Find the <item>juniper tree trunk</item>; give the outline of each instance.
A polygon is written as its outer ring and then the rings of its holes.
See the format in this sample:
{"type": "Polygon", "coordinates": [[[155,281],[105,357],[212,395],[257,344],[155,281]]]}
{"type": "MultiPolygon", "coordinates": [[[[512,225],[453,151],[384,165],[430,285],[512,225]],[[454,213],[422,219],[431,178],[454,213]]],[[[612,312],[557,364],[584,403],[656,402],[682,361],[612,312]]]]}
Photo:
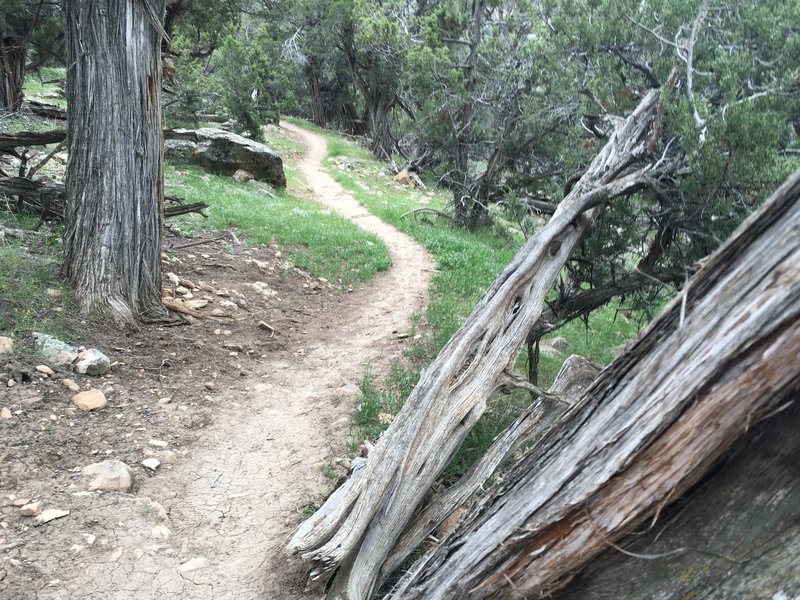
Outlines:
{"type": "MultiPolygon", "coordinates": [[[[682,546],[633,544],[634,559],[663,561],[651,569],[653,579],[661,568],[662,584],[651,578],[637,598],[696,597],[691,589],[683,594],[674,579],[706,579],[703,569],[714,575],[705,582],[703,598],[734,571],[760,579],[752,590],[761,595],[771,584],[797,583],[787,568],[797,569],[798,538],[797,463],[773,466],[773,477],[745,476],[744,493],[708,496],[724,500],[723,505],[671,515],[665,522],[664,509],[699,482],[725,453],[763,419],[781,412],[797,400],[800,376],[800,170],[704,265],[645,333],[608,367],[554,429],[515,464],[502,483],[483,499],[466,523],[414,565],[391,596],[392,600],[543,598],[552,596],[603,551],[628,552],[617,543],[636,526],[660,530],[685,517],[692,526],[670,541],[682,540],[682,546]],[[702,520],[722,525],[721,515],[739,523],[727,540],[702,520]],[[666,559],[689,553],[693,558],[685,570],[670,571],[666,559]],[[781,564],[764,579],[763,571],[772,557],[781,564]],[[770,480],[773,489],[757,488],[770,480]],[[757,539],[761,553],[749,546],[757,539]]],[[[753,473],[763,465],[797,456],[797,431],[782,429],[786,447],[777,452],[767,444],[760,451],[769,453],[743,470],[753,473]]],[[[601,596],[594,589],[566,597],[634,597],[626,591],[637,583],[616,581],[608,589],[617,593],[601,596]]],[[[639,569],[628,566],[628,576],[639,577],[639,569]]]]}
{"type": "Polygon", "coordinates": [[[26,48],[16,36],[5,36],[0,31],[0,110],[13,112],[19,110],[23,99],[23,85],[26,57],[26,48]]]}
{"type": "Polygon", "coordinates": [[[164,0],[65,0],[63,6],[67,49],[67,97],[70,115],[68,133],[69,158],[66,175],[67,197],[64,240],[65,246],[64,271],[84,312],[94,309],[108,310],[117,321],[128,322],[163,318],[167,314],[160,301],[160,255],[163,200],[163,146],[161,132],[161,47],[164,0]]]}
{"type": "Polygon", "coordinates": [[[382,567],[432,485],[485,410],[490,397],[505,385],[530,328],[541,314],[544,300],[564,265],[591,226],[600,204],[641,188],[648,178],[656,179],[675,170],[669,161],[647,162],[660,133],[660,91],[648,93],[637,108],[610,139],[547,224],[538,234],[529,240],[506,267],[467,320],[423,375],[396,418],[376,445],[361,476],[348,482],[348,488],[334,497],[300,527],[288,547],[312,563],[311,580],[324,585],[334,574],[353,600],[368,599],[383,576],[382,567]]]}

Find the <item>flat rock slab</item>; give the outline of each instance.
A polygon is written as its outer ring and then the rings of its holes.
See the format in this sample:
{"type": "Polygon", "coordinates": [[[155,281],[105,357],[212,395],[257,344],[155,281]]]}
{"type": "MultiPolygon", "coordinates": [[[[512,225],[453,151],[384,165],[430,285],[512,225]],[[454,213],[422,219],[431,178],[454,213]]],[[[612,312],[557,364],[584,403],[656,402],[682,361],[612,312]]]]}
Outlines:
{"type": "Polygon", "coordinates": [[[94,477],[89,483],[88,488],[91,491],[97,490],[110,491],[121,491],[126,492],[131,489],[135,481],[135,476],[133,471],[130,466],[123,462],[118,460],[108,460],[97,463],[94,463],[87,466],[82,469],[82,475],[94,477]]]}
{"type": "Polygon", "coordinates": [[[232,176],[239,170],[248,171],[256,181],[265,181],[279,188],[286,188],[286,180],[281,157],[267,146],[236,134],[212,128],[202,128],[197,130],[179,129],[165,130],[165,152],[167,157],[186,161],[200,166],[212,172],[232,176]]]}

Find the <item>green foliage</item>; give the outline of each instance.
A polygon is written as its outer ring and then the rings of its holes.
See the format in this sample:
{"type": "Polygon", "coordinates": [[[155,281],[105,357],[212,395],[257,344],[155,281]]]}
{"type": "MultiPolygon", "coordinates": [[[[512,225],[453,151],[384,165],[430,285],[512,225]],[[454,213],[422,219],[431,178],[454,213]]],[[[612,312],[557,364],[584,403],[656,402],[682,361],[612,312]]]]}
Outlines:
{"type": "Polygon", "coordinates": [[[43,232],[47,235],[24,233],[36,224],[36,217],[16,216],[6,210],[0,213],[0,225],[21,231],[24,242],[7,236],[0,238],[0,335],[18,336],[34,330],[57,335],[64,332],[63,312],[68,303],[68,293],[59,276],[61,249],[59,232],[43,232]]]}

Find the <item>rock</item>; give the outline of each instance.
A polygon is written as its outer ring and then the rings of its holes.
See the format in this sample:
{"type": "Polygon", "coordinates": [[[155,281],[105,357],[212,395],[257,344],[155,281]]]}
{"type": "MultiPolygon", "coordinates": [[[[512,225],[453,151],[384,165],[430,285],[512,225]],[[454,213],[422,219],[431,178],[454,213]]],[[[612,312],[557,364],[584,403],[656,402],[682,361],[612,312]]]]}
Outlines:
{"type": "Polygon", "coordinates": [[[62,384],[69,390],[73,392],[76,392],[80,391],[80,386],[72,380],[68,378],[66,378],[62,380],[62,384]]]}
{"type": "Polygon", "coordinates": [[[95,543],[96,539],[96,535],[89,533],[83,533],[82,535],[84,539],[89,546],[91,546],[95,543]]]}
{"type": "Polygon", "coordinates": [[[282,161],[279,155],[266,146],[235,134],[212,128],[202,128],[197,130],[176,129],[165,131],[165,153],[168,158],[175,158],[200,165],[210,171],[226,175],[233,175],[239,170],[245,170],[252,174],[255,180],[264,181],[281,188],[287,186],[282,161]]]}
{"type": "Polygon", "coordinates": [[[159,467],[161,463],[158,459],[154,458],[148,458],[141,461],[141,464],[148,469],[154,471],[159,467]]]}
{"type": "Polygon", "coordinates": [[[24,516],[36,516],[42,513],[43,507],[43,502],[40,500],[26,504],[20,508],[20,514],[24,516]]]}
{"type": "Polygon", "coordinates": [[[216,388],[216,384],[212,381],[209,381],[204,384],[204,387],[209,390],[213,390],[216,388]]]}
{"type": "Polygon", "coordinates": [[[87,391],[81,392],[73,396],[72,400],[75,405],[82,410],[87,411],[94,410],[98,410],[106,407],[108,403],[104,393],[101,391],[96,389],[92,389],[87,391]]]}
{"type": "Polygon", "coordinates": [[[13,352],[13,341],[11,338],[4,336],[0,336],[0,354],[9,354],[13,352]]]}
{"type": "Polygon", "coordinates": [[[14,387],[16,384],[16,380],[12,378],[10,378],[7,382],[7,387],[10,388],[14,387]]]}
{"type": "Polygon", "coordinates": [[[74,363],[75,370],[77,373],[95,376],[104,375],[110,371],[111,362],[109,358],[101,352],[93,347],[80,353],[74,363]]]}
{"type": "Polygon", "coordinates": [[[0,411],[0,418],[5,419],[11,419],[12,417],[12,413],[8,407],[3,407],[0,411]]]}
{"type": "Polygon", "coordinates": [[[562,353],[566,351],[568,347],[568,342],[565,338],[561,337],[557,337],[552,339],[551,339],[546,342],[549,346],[557,351],[562,353]]]}
{"type": "Polygon", "coordinates": [[[149,443],[149,445],[161,448],[165,448],[168,446],[168,442],[156,439],[150,439],[148,443],[149,443]]]}
{"type": "Polygon", "coordinates": [[[411,186],[413,187],[413,183],[410,177],[408,172],[406,170],[402,170],[395,175],[394,180],[402,185],[411,186]]]}
{"type": "Polygon", "coordinates": [[[56,519],[64,517],[70,514],[70,510],[52,509],[47,509],[40,513],[36,518],[37,523],[42,524],[49,522],[56,519]]]}
{"type": "Polygon", "coordinates": [[[19,507],[25,506],[31,502],[30,498],[17,498],[12,501],[12,506],[19,507]]]}
{"type": "Polygon", "coordinates": [[[36,371],[43,374],[47,376],[50,376],[54,374],[54,372],[49,366],[45,365],[39,365],[35,367],[36,371]]]}
{"type": "Polygon", "coordinates": [[[192,571],[209,566],[209,562],[207,558],[201,556],[193,558],[185,562],[178,567],[178,571],[183,572],[188,572],[192,571]]]}
{"type": "Polygon", "coordinates": [[[82,475],[87,476],[94,476],[87,486],[90,491],[98,490],[107,491],[120,491],[127,492],[132,488],[135,481],[135,476],[133,470],[124,462],[117,460],[107,460],[98,463],[94,463],[87,466],[82,469],[82,475]]]}
{"type": "Polygon", "coordinates": [[[576,401],[584,390],[590,385],[599,374],[601,370],[601,366],[596,363],[578,355],[571,355],[564,362],[548,392],[570,400],[576,401]]]}
{"type": "Polygon", "coordinates": [[[79,352],[77,348],[46,334],[34,332],[33,335],[37,352],[51,364],[57,367],[64,367],[72,363],[78,356],[79,352]]]}
{"type": "Polygon", "coordinates": [[[158,454],[161,458],[161,462],[165,464],[175,464],[177,461],[177,456],[176,452],[170,450],[166,450],[158,454]]]}
{"type": "Polygon", "coordinates": [[[56,288],[48,288],[45,293],[49,297],[53,299],[60,299],[62,296],[62,291],[56,288]]]}
{"type": "Polygon", "coordinates": [[[166,541],[173,535],[170,529],[164,525],[157,525],[152,528],[151,533],[151,537],[157,539],[166,541]]]}
{"type": "Polygon", "coordinates": [[[240,183],[245,183],[254,179],[253,175],[249,172],[242,169],[238,169],[232,176],[234,180],[240,183]]]}

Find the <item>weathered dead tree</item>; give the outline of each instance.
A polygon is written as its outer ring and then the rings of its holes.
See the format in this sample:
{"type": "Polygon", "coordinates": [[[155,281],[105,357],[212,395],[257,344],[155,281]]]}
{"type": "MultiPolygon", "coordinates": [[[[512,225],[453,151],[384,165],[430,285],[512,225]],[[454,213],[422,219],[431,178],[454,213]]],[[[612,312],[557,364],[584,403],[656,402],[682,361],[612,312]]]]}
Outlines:
{"type": "MultiPolygon", "coordinates": [[[[593,559],[645,520],[658,524],[666,506],[696,484],[732,445],[763,419],[787,408],[795,401],[800,385],[800,236],[800,170],[705,264],[644,334],[608,367],[552,430],[514,466],[502,482],[485,497],[466,522],[412,568],[391,596],[395,600],[461,598],[546,598],[566,584],[593,559]]],[[[718,548],[698,546],[695,539],[690,548],[735,565],[738,559],[719,555],[718,548]]],[[[799,547],[796,527],[781,557],[785,558],[799,547]]],[[[796,525],[800,514],[796,502],[788,510],[796,525]]]]}
{"type": "Polygon", "coordinates": [[[528,241],[497,279],[465,323],[429,367],[388,430],[381,436],[361,476],[350,480],[345,490],[332,496],[321,509],[298,529],[288,548],[312,563],[310,580],[324,586],[334,575],[333,588],[345,587],[352,600],[368,599],[381,577],[383,566],[434,481],[453,457],[464,438],[483,413],[492,394],[516,380],[510,373],[531,326],[541,315],[544,298],[581,239],[587,233],[601,204],[641,188],[648,182],[672,173],[677,166],[668,160],[648,161],[660,135],[661,115],[660,91],[652,90],[612,136],[542,230],[528,241]]]}

